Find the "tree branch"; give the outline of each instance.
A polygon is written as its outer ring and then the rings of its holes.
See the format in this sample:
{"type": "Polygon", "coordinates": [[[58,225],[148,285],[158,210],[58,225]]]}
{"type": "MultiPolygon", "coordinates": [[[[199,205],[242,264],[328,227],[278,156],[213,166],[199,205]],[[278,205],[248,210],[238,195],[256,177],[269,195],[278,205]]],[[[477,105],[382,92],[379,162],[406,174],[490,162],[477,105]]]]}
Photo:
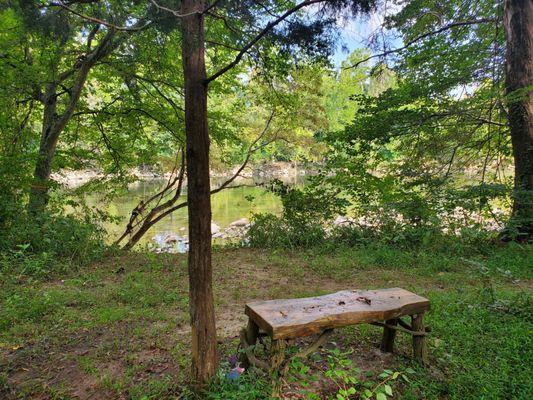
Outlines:
{"type": "MultiPolygon", "coordinates": [[[[152,226],[171,213],[188,205],[187,201],[175,204],[181,195],[181,189],[183,181],[183,175],[185,170],[184,157],[182,157],[182,165],[180,171],[179,183],[174,196],[161,205],[158,204],[150,210],[148,214],[140,220],[133,224],[134,212],[145,209],[146,205],[157,197],[162,196],[174,185],[176,178],[157,194],[153,196],[145,203],[139,203],[132,213],[132,218],[125,231],[115,243],[117,246],[135,228],[140,227],[124,246],[123,249],[128,250],[132,248],[152,226]]],[[[209,191],[211,196],[225,189],[240,187],[242,185],[230,186],[233,181],[239,176],[248,163],[252,154],[272,142],[275,138],[262,144],[257,146],[257,144],[264,136],[268,130],[275,113],[272,112],[267,121],[262,131],[254,141],[249,146],[246,157],[241,165],[234,174],[218,187],[209,191]]]]}
{"type": "Polygon", "coordinates": [[[168,12],[172,14],[177,18],[181,18],[193,15],[201,15],[206,14],[210,10],[215,7],[221,1],[219,0],[215,0],[212,4],[208,6],[202,11],[196,11],[184,14],[181,14],[176,10],[163,6],[159,4],[154,0],[150,0],[151,3],[157,8],[164,11],[168,12]]]}
{"type": "Polygon", "coordinates": [[[115,35],[115,31],[111,28],[106,34],[96,49],[86,57],[80,68],[76,79],[69,94],[70,98],[65,110],[55,123],[57,130],[62,132],[62,130],[70,119],[75,109],[85,83],[90,70],[98,60],[108,55],[120,43],[118,42],[113,43],[113,39],[115,35]]]}
{"type": "Polygon", "coordinates": [[[497,18],[484,18],[480,19],[465,21],[455,22],[444,26],[436,30],[425,33],[416,37],[408,42],[402,47],[382,52],[382,53],[372,55],[355,63],[355,64],[342,68],[347,69],[356,68],[360,65],[372,59],[380,57],[384,57],[391,54],[403,51],[414,44],[425,38],[433,35],[438,34],[455,27],[471,25],[486,23],[491,23],[498,22],[501,20],[497,18]]]}
{"type": "Polygon", "coordinates": [[[153,21],[150,21],[145,24],[141,26],[126,27],[124,26],[118,26],[114,24],[97,18],[92,16],[87,15],[77,11],[66,3],[62,1],[53,2],[48,5],[50,7],[60,7],[83,19],[100,24],[117,31],[133,32],[142,30],[146,28],[151,25],[153,21]]]}
{"type": "Polygon", "coordinates": [[[90,51],[92,50],[92,42],[94,38],[100,27],[100,24],[96,24],[94,28],[92,29],[88,35],[87,40],[87,50],[90,51]]]}
{"type": "Polygon", "coordinates": [[[212,9],[218,5],[218,2],[219,4],[221,0],[214,0],[212,4],[206,7],[202,13],[202,14],[206,14],[207,13],[212,9]]]}
{"type": "Polygon", "coordinates": [[[203,12],[196,11],[184,14],[181,14],[177,11],[159,4],[154,0],[150,0],[150,1],[155,7],[159,9],[170,13],[174,15],[175,17],[180,18],[198,14],[199,15],[203,14],[201,13],[203,12]]]}
{"type": "Polygon", "coordinates": [[[270,21],[253,39],[240,50],[233,61],[209,77],[203,83],[207,85],[237,65],[247,51],[251,49],[255,44],[275,27],[297,11],[307,6],[326,1],[324,0],[307,0],[298,4],[284,13],[274,20],[270,21]]]}

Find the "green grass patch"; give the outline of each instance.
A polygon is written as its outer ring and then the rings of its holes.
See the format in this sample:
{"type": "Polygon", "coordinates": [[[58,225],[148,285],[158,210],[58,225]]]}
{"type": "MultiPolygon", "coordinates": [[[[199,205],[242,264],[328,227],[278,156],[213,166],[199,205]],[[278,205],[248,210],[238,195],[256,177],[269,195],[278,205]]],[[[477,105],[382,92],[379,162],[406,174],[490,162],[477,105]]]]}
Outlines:
{"type": "MultiPolygon", "coordinates": [[[[251,299],[300,297],[318,295],[346,288],[377,288],[401,286],[428,297],[433,304],[427,320],[432,329],[429,341],[431,367],[425,371],[410,360],[410,339],[402,334],[397,337],[397,353],[389,367],[401,375],[391,387],[396,399],[533,399],[530,371],[533,364],[531,286],[532,246],[504,245],[482,250],[456,253],[442,249],[403,249],[379,243],[367,245],[311,248],[302,251],[233,249],[217,250],[214,257],[214,287],[220,328],[224,329],[227,323],[235,324],[221,340],[221,360],[238,351],[235,336],[240,326],[234,317],[242,315],[243,304],[251,299]],[[406,375],[407,368],[416,371],[406,375]]],[[[0,349],[10,364],[0,364],[0,395],[15,389],[29,398],[43,394],[70,399],[75,383],[64,378],[49,385],[40,371],[57,366],[56,376],[61,376],[61,367],[68,360],[75,373],[97,379],[97,389],[103,395],[136,399],[195,398],[188,388],[190,349],[188,334],[188,302],[185,257],[136,253],[108,258],[84,270],[46,279],[8,280],[1,283],[0,306],[0,349]],[[26,369],[31,370],[31,379],[14,384],[12,377],[26,369]]],[[[334,379],[341,377],[357,390],[352,399],[377,386],[382,370],[373,368],[368,374],[353,372],[365,368],[380,340],[380,328],[363,325],[340,330],[334,340],[344,351],[357,350],[334,368],[347,368],[336,377],[326,375],[328,354],[323,352],[320,366],[311,358],[297,368],[301,372],[310,366],[311,372],[291,380],[291,390],[304,391],[312,400],[314,391],[324,398],[338,398],[334,379]],[[305,379],[307,374],[320,382],[305,379]]],[[[267,399],[271,381],[266,375],[253,373],[236,382],[226,380],[228,365],[222,364],[220,372],[199,399],[267,399]]]]}

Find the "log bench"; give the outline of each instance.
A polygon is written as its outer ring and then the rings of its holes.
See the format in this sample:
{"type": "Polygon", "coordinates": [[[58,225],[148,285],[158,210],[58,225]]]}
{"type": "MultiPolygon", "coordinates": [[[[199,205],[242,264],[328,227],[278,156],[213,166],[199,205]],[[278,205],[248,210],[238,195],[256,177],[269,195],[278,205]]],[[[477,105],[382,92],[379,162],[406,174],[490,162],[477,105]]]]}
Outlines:
{"type": "Polygon", "coordinates": [[[304,357],[317,349],[324,344],[335,328],[362,323],[374,324],[384,328],[381,344],[381,350],[392,353],[395,336],[398,331],[413,335],[413,357],[423,364],[427,364],[426,330],[424,324],[424,314],[430,307],[430,300],[400,288],[377,290],[346,290],[322,296],[306,298],[262,301],[246,303],[245,312],[249,319],[247,326],[240,334],[242,352],[240,360],[245,369],[251,365],[275,372],[279,371],[285,360],[285,349],[288,342],[298,338],[319,334],[318,339],[307,348],[298,353],[293,357],[304,357]],[[254,351],[257,339],[267,335],[271,338],[270,361],[268,362],[257,357],[254,351]],[[404,315],[411,317],[411,324],[403,320],[404,315]]]}

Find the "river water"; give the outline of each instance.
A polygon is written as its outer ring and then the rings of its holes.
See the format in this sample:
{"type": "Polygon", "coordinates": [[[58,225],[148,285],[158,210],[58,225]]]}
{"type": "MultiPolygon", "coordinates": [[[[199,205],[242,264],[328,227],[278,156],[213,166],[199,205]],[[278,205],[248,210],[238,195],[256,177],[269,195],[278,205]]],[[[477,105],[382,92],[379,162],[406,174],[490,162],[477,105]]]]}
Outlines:
{"type": "MultiPolygon", "coordinates": [[[[281,212],[281,204],[279,198],[270,192],[259,186],[248,186],[230,189],[226,189],[212,196],[212,221],[223,229],[232,222],[245,217],[249,218],[254,213],[270,212],[277,214],[281,212]]],[[[111,214],[123,218],[120,224],[108,223],[104,225],[112,241],[122,233],[134,207],[138,204],[140,200],[146,199],[162,188],[167,181],[156,178],[155,180],[142,181],[131,185],[126,193],[109,202],[104,202],[100,195],[88,195],[87,200],[88,204],[105,210],[111,214]]],[[[150,243],[153,237],[159,234],[167,234],[187,235],[188,224],[187,209],[182,208],[164,218],[153,226],[145,235],[140,243],[150,243]]],[[[182,195],[180,202],[186,200],[186,195],[182,195]]],[[[216,188],[217,179],[213,179],[213,184],[216,188]]]]}

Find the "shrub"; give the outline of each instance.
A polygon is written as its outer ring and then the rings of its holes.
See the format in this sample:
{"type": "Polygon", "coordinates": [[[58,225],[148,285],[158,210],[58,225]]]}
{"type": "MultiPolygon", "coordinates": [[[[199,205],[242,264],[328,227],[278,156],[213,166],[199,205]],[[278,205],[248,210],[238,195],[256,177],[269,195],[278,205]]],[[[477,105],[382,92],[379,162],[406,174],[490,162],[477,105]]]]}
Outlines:
{"type": "Polygon", "coordinates": [[[0,233],[0,273],[13,273],[16,269],[20,275],[45,276],[52,272],[63,272],[76,266],[85,264],[101,256],[106,247],[104,243],[104,230],[92,221],[83,221],[73,216],[62,216],[46,214],[37,220],[22,212],[12,220],[8,229],[3,229],[0,233]]]}
{"type": "Polygon", "coordinates": [[[322,226],[311,222],[298,224],[289,222],[282,218],[269,213],[264,214],[254,214],[252,217],[252,223],[247,235],[248,244],[252,247],[273,248],[287,248],[310,247],[324,242],[326,234],[322,226]]]}
{"type": "Polygon", "coordinates": [[[247,238],[249,245],[253,247],[284,248],[311,247],[323,243],[326,237],[325,222],[330,219],[336,214],[343,213],[347,204],[346,200],[338,196],[330,187],[310,185],[302,189],[290,187],[278,180],[273,180],[270,184],[270,190],[281,198],[283,209],[283,214],[280,218],[272,214],[255,214],[252,218],[252,225],[248,233],[247,238]]]}

